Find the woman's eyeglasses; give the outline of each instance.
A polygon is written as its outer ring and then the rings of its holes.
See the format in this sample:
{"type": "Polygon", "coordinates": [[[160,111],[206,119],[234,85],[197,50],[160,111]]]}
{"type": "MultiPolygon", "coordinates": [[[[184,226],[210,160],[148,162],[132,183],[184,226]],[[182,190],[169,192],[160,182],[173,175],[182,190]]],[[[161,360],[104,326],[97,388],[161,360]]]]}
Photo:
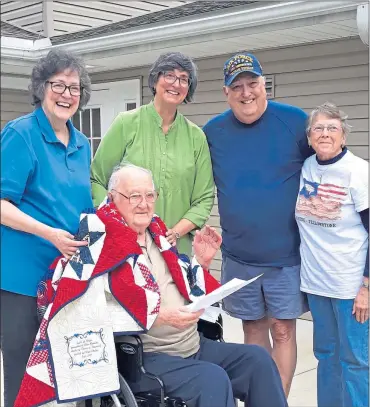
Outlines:
{"type": "Polygon", "coordinates": [[[172,72],[164,72],[163,75],[164,80],[169,84],[173,84],[178,80],[181,87],[186,87],[190,86],[190,80],[189,78],[184,76],[182,77],[180,77],[176,75],[172,72]]]}
{"type": "Polygon", "coordinates": [[[318,125],[311,128],[312,132],[319,134],[321,134],[323,133],[326,128],[328,132],[333,133],[339,132],[340,130],[337,126],[333,125],[324,126],[322,125],[318,125]]]}
{"type": "Polygon", "coordinates": [[[83,88],[81,86],[77,85],[72,85],[68,86],[63,83],[59,82],[56,82],[46,81],[46,83],[49,83],[53,92],[57,94],[63,94],[66,90],[67,88],[69,91],[71,96],[80,96],[82,92],[83,88]]]}

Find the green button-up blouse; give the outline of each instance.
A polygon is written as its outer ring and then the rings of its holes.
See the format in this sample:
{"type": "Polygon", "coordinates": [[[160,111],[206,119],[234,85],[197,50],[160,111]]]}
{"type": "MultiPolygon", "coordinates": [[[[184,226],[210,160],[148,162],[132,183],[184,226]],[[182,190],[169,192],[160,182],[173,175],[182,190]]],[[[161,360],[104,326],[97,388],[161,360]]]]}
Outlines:
{"type": "MultiPolygon", "coordinates": [[[[124,161],[146,168],[152,171],[156,188],[159,193],[159,197],[156,203],[155,211],[163,220],[170,229],[183,218],[187,219],[200,228],[205,224],[212,208],[214,197],[214,186],[210,155],[206,138],[202,130],[178,112],[174,121],[165,135],[162,130],[162,120],[152,102],[135,110],[121,113],[115,119],[103,138],[92,162],[91,171],[92,192],[95,205],[99,205],[106,195],[108,182],[114,167],[124,161]]],[[[177,244],[179,252],[191,255],[191,234],[187,234],[180,239],[177,244]]]]}

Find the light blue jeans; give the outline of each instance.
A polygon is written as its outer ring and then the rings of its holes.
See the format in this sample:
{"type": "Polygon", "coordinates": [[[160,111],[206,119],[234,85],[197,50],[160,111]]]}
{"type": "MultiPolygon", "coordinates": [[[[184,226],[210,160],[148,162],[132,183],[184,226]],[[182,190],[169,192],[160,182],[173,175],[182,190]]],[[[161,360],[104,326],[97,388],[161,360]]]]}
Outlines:
{"type": "Polygon", "coordinates": [[[307,294],[309,304],[313,319],[314,335],[314,354],[318,361],[317,380],[317,389],[318,407],[369,407],[369,359],[368,355],[369,341],[369,320],[363,324],[357,322],[352,312],[354,300],[345,300],[307,294]]]}

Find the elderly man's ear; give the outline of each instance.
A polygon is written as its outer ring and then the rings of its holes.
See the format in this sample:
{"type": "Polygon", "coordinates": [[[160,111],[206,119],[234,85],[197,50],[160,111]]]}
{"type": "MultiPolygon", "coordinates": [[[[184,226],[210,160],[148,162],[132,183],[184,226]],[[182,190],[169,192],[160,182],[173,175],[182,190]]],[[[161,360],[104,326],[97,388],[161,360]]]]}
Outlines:
{"type": "Polygon", "coordinates": [[[107,196],[109,200],[109,201],[113,201],[113,196],[111,192],[108,192],[107,196]]]}

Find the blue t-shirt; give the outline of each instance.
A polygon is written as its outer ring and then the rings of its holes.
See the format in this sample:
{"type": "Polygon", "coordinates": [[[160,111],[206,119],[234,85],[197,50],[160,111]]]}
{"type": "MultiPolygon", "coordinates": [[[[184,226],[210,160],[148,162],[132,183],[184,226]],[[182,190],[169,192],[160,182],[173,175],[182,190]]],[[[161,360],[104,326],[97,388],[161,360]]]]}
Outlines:
{"type": "MultiPolygon", "coordinates": [[[[80,213],[86,208],[92,207],[92,201],[89,175],[90,157],[90,148],[87,138],[68,122],[70,137],[68,148],[58,140],[42,108],[38,108],[32,113],[9,122],[1,133],[1,199],[8,199],[22,211],[37,220],[52,227],[63,229],[74,235],[78,229],[80,213]]],[[[30,296],[36,296],[37,285],[47,271],[52,262],[60,253],[51,243],[34,235],[15,230],[1,225],[1,288],[8,291],[30,296]]]]}
{"type": "Polygon", "coordinates": [[[212,160],[213,170],[218,196],[218,203],[223,240],[222,249],[223,254],[239,262],[254,265],[281,267],[297,265],[300,261],[299,252],[299,235],[294,215],[296,199],[298,193],[301,168],[305,159],[314,152],[308,147],[305,131],[307,116],[305,112],[299,108],[275,102],[269,100],[267,108],[261,118],[252,124],[245,124],[236,119],[231,109],[210,120],[203,128],[208,140],[212,160]]]}

